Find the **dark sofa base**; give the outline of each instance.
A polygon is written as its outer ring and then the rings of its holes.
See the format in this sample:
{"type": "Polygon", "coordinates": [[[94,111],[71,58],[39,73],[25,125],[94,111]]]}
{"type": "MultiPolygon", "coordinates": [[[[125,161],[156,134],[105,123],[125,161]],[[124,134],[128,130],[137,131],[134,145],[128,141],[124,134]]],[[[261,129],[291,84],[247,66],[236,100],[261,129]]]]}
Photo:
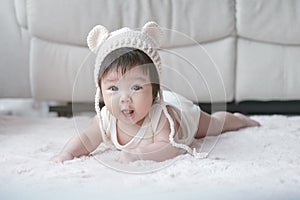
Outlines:
{"type": "Polygon", "coordinates": [[[294,115],[299,115],[300,113],[300,102],[299,100],[297,101],[263,101],[265,102],[259,101],[246,101],[238,103],[232,102],[225,104],[219,104],[201,103],[199,104],[202,109],[203,110],[209,113],[221,110],[226,110],[230,112],[239,112],[243,113],[247,115],[264,115],[273,114],[294,115]]]}
{"type": "MultiPolygon", "coordinates": [[[[234,102],[226,103],[213,103],[215,104],[207,103],[199,103],[202,110],[209,113],[218,111],[222,111],[226,110],[229,112],[239,112],[243,113],[247,115],[267,115],[271,114],[294,115],[300,115],[300,100],[295,101],[268,101],[264,102],[260,101],[246,101],[238,103],[234,102]]],[[[50,112],[57,112],[58,116],[65,116],[70,117],[74,115],[72,114],[83,112],[94,112],[94,103],[77,103],[75,104],[70,103],[60,106],[50,106],[49,109],[50,112]]]]}

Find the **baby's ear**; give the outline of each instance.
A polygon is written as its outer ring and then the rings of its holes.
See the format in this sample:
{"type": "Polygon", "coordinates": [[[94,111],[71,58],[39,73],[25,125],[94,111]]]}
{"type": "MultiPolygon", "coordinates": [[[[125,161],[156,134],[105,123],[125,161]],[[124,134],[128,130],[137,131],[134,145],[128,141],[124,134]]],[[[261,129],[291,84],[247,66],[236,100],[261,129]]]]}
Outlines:
{"type": "Polygon", "coordinates": [[[102,43],[106,40],[109,35],[109,31],[103,26],[101,25],[97,25],[90,31],[87,37],[87,43],[89,48],[93,53],[97,53],[97,51],[101,43],[102,43]]]}
{"type": "Polygon", "coordinates": [[[145,33],[151,37],[159,48],[160,44],[161,45],[163,37],[163,32],[159,26],[156,22],[150,21],[151,22],[147,22],[144,26],[143,25],[142,32],[145,33]]]}

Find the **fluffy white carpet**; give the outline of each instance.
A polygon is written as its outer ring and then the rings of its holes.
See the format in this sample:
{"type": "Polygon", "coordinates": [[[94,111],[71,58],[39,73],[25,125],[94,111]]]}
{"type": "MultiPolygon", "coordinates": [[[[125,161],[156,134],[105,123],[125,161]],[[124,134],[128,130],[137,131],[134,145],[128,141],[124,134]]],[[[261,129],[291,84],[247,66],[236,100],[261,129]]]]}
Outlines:
{"type": "MultiPolygon", "coordinates": [[[[0,116],[0,199],[50,199],[54,198],[91,199],[101,198],[110,199],[198,199],[204,198],[217,199],[232,199],[236,198],[251,199],[300,199],[300,116],[291,116],[291,117],[275,115],[273,116],[251,116],[262,123],[261,127],[243,129],[235,132],[229,132],[220,136],[217,144],[207,159],[199,160],[189,155],[183,155],[171,160],[159,163],[148,161],[139,161],[128,164],[121,164],[115,161],[119,153],[107,149],[103,146],[99,147],[93,156],[78,158],[59,165],[48,160],[55,154],[58,153],[69,138],[90,123],[91,117],[33,119],[7,116],[0,116]]],[[[204,140],[197,140],[193,146],[199,147],[203,145],[208,149],[216,141],[217,137],[211,137],[204,140]]]]}

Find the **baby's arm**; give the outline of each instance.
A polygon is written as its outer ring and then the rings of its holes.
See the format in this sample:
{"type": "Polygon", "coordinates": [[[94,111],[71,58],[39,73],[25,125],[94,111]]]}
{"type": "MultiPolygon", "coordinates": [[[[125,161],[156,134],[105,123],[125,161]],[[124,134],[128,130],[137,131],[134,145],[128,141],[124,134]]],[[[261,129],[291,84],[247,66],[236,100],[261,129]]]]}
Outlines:
{"type": "Polygon", "coordinates": [[[62,151],[57,155],[52,158],[53,161],[58,162],[62,162],[66,160],[70,160],[74,158],[74,157],[78,157],[84,155],[88,155],[98,147],[98,146],[102,141],[101,137],[101,133],[98,124],[97,118],[96,116],[93,120],[92,124],[82,133],[71,138],[64,147],[62,151]]]}
{"type": "Polygon", "coordinates": [[[178,155],[182,153],[183,153],[183,151],[171,145],[170,142],[166,142],[160,141],[162,142],[157,142],[147,145],[146,146],[128,150],[123,150],[121,153],[121,161],[125,162],[129,161],[144,160],[151,160],[159,162],[167,160],[173,158],[178,155]]]}

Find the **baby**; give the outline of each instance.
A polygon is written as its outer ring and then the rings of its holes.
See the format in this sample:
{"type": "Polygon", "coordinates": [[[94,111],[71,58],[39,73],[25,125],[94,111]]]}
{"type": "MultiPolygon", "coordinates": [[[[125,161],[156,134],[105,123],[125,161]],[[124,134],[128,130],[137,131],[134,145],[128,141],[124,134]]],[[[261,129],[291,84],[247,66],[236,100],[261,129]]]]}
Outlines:
{"type": "Polygon", "coordinates": [[[239,113],[217,112],[211,115],[201,111],[200,107],[178,94],[168,91],[163,91],[160,86],[161,61],[157,49],[160,43],[162,32],[158,25],[154,22],[147,22],[140,32],[125,28],[109,33],[105,27],[98,25],[90,31],[87,40],[90,50],[97,54],[95,69],[95,81],[97,89],[95,99],[95,107],[97,114],[92,123],[84,132],[71,138],[59,155],[53,157],[52,161],[61,162],[84,155],[88,155],[92,152],[103,142],[112,144],[121,152],[119,160],[123,162],[129,162],[137,160],[146,160],[163,161],[174,157],[180,154],[187,152],[197,157],[207,157],[190,148],[191,143],[196,139],[219,134],[223,132],[235,130],[246,127],[259,126],[259,123],[239,113]],[[105,105],[100,111],[99,103],[101,94],[105,105]]]}

